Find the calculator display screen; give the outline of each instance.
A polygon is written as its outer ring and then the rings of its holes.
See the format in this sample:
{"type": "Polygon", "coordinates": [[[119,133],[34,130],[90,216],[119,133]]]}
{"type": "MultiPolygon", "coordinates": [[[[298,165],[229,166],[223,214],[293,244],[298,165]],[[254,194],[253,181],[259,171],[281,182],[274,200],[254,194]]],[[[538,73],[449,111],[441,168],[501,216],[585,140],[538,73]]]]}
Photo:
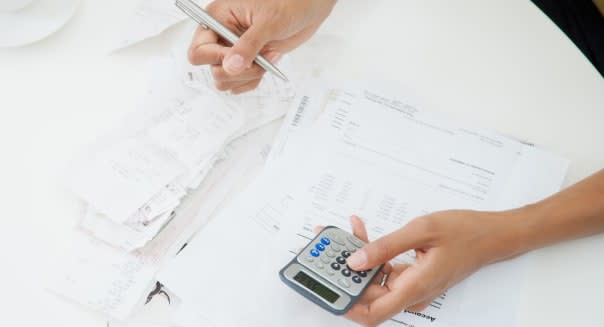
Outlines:
{"type": "Polygon", "coordinates": [[[334,303],[340,296],[311,277],[304,273],[305,272],[300,271],[294,276],[294,280],[295,280],[308,289],[324,299],[330,303],[334,303]]]}

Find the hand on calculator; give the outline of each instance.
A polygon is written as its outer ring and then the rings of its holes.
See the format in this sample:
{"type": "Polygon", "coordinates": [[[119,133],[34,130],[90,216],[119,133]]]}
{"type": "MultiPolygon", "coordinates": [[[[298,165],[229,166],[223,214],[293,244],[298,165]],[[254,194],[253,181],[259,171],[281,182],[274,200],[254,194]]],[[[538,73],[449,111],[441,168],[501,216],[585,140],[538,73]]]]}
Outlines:
{"type": "Polygon", "coordinates": [[[336,314],[345,314],[347,318],[365,326],[376,326],[405,310],[416,312],[422,311],[430,305],[434,299],[444,293],[451,287],[475,271],[488,264],[506,259],[519,254],[512,245],[517,233],[508,225],[518,216],[522,217],[523,212],[518,210],[499,212],[481,212],[465,210],[451,210],[434,213],[414,219],[403,227],[372,242],[368,242],[367,230],[361,219],[355,216],[351,217],[353,235],[334,226],[316,227],[317,236],[280,271],[280,277],[288,286],[323,308],[336,314]],[[413,264],[388,264],[390,260],[410,250],[414,250],[417,258],[413,264]]]}
{"type": "Polygon", "coordinates": [[[372,242],[368,242],[367,231],[361,219],[355,216],[351,217],[352,230],[355,236],[368,243],[349,257],[346,263],[355,271],[365,270],[387,262],[404,252],[416,250],[416,262],[411,265],[405,264],[385,265],[383,271],[389,275],[383,287],[379,286],[380,275],[365,291],[361,297],[346,314],[347,318],[365,326],[376,326],[404,310],[415,312],[423,311],[437,297],[444,293],[451,287],[486,264],[503,259],[497,249],[505,248],[505,243],[494,237],[503,217],[501,213],[492,213],[459,210],[439,212],[418,218],[398,230],[372,242]]]}

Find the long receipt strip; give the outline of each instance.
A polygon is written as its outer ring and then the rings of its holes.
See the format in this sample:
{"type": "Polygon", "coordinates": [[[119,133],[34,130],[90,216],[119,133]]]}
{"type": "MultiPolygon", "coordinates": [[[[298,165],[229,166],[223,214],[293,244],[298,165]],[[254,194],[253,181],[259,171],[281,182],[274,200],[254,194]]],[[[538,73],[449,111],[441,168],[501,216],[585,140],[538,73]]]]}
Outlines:
{"type": "MultiPolygon", "coordinates": [[[[348,216],[355,213],[365,220],[371,240],[400,227],[416,216],[444,209],[461,208],[484,210],[501,210],[536,201],[558,191],[569,162],[541,149],[492,132],[463,127],[450,120],[439,118],[376,87],[360,85],[314,89],[299,96],[277,141],[268,170],[234,204],[212,220],[193,242],[160,275],[159,279],[180,298],[188,313],[221,326],[306,326],[320,321],[321,325],[348,326],[353,323],[329,314],[287,288],[278,278],[277,272],[312,236],[312,226],[332,224],[349,230],[348,216]]],[[[436,299],[424,312],[401,312],[385,324],[395,326],[514,326],[516,309],[527,257],[488,266],[436,299]]],[[[397,261],[413,261],[413,252],[400,255],[397,261]]]]}

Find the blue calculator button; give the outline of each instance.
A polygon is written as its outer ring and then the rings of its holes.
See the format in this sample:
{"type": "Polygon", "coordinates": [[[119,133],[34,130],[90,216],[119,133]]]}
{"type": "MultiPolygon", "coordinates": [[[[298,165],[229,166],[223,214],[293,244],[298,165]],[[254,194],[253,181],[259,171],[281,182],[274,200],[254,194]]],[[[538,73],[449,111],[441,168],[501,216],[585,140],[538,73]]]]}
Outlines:
{"type": "Polygon", "coordinates": [[[311,256],[316,257],[317,257],[321,254],[320,253],[318,250],[314,249],[313,248],[310,252],[311,256]]]}
{"type": "Polygon", "coordinates": [[[325,237],[321,238],[321,243],[324,245],[330,245],[331,242],[329,238],[325,237]]]}
{"type": "Polygon", "coordinates": [[[317,243],[315,246],[316,250],[320,251],[324,251],[325,249],[325,245],[324,245],[321,243],[317,243]]]}

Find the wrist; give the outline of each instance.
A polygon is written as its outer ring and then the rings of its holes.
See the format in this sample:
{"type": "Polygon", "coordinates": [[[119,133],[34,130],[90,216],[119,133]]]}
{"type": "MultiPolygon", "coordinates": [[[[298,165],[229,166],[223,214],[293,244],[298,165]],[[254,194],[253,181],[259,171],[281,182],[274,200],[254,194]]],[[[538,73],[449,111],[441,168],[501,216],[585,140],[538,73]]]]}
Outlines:
{"type": "Polygon", "coordinates": [[[488,264],[513,258],[517,256],[521,255],[534,249],[534,244],[537,240],[534,225],[539,213],[533,205],[506,211],[489,213],[492,224],[491,230],[492,236],[488,242],[485,264],[488,264]]]}

